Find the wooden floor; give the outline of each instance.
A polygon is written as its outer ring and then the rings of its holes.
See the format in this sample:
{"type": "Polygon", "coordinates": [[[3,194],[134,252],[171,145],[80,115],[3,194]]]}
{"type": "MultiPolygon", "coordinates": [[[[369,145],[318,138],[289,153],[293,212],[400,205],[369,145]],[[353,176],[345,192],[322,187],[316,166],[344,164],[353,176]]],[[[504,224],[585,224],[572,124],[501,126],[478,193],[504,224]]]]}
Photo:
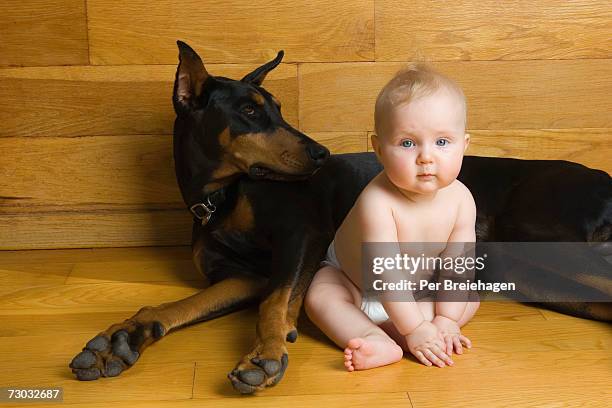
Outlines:
{"type": "Polygon", "coordinates": [[[255,310],[248,310],[181,330],[170,335],[148,349],[133,368],[116,378],[87,382],[76,382],[67,364],[90,338],[111,324],[128,317],[141,306],[179,299],[195,292],[200,285],[197,273],[191,264],[189,248],[147,248],[0,252],[0,387],[64,387],[64,402],[56,406],[119,407],[221,407],[240,406],[259,407],[381,407],[510,406],[514,407],[609,406],[612,395],[612,327],[607,324],[583,320],[516,303],[484,303],[475,318],[464,330],[475,346],[466,355],[455,357],[455,367],[441,369],[423,366],[408,358],[394,365],[369,371],[349,373],[344,370],[342,355],[305,317],[301,318],[298,342],[289,346],[289,366],[282,383],[256,396],[240,396],[233,391],[226,376],[241,355],[248,351],[254,337],[255,310]]]}

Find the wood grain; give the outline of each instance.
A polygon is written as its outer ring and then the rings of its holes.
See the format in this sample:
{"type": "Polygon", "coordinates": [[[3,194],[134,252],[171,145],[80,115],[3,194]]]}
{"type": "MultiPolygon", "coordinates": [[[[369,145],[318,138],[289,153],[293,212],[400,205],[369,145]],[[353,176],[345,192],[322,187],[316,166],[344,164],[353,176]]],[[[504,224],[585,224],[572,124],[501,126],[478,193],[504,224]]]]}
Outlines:
{"type": "Polygon", "coordinates": [[[184,260],[188,260],[192,259],[191,246],[173,246],[171,247],[154,247],[120,248],[72,249],[40,250],[18,251],[4,251],[0,252],[0,268],[3,265],[29,265],[59,263],[64,263],[68,260],[72,263],[78,263],[103,262],[110,259],[123,262],[128,261],[139,261],[143,259],[166,261],[169,259],[184,260]]]}
{"type": "Polygon", "coordinates": [[[376,1],[376,61],[400,61],[418,59],[430,61],[469,60],[510,60],[608,58],[612,57],[612,49],[609,44],[612,37],[612,12],[608,1],[571,2],[560,0],[550,0],[535,2],[527,2],[514,0],[501,3],[491,0],[466,0],[450,2],[439,2],[428,0],[401,2],[390,0],[376,1]]]}
{"type": "Polygon", "coordinates": [[[89,64],[85,2],[81,0],[42,0],[34,1],[5,0],[0,3],[0,66],[36,66],[89,64]]]}
{"type": "Polygon", "coordinates": [[[138,210],[123,212],[119,210],[75,211],[57,212],[17,215],[1,215],[0,220],[0,250],[33,249],[78,248],[169,245],[188,245],[191,241],[192,216],[185,210],[138,210]]]}
{"type": "Polygon", "coordinates": [[[286,55],[285,62],[353,61],[374,60],[374,0],[341,0],[330,3],[324,0],[271,1],[263,0],[247,3],[237,0],[232,0],[221,2],[188,0],[179,3],[167,0],[156,1],[153,8],[146,0],[131,0],[119,3],[108,0],[89,0],[87,3],[91,57],[93,65],[112,64],[166,64],[174,62],[177,54],[176,39],[185,41],[200,53],[204,61],[230,63],[263,62],[273,59],[279,50],[284,49],[286,55]]]}
{"type": "Polygon", "coordinates": [[[493,131],[475,130],[470,130],[471,141],[467,154],[482,156],[505,157],[546,160],[567,160],[577,162],[592,168],[603,170],[612,175],[612,129],[546,129],[544,130],[497,130],[493,131]]]}
{"type": "Polygon", "coordinates": [[[367,145],[367,132],[313,132],[306,134],[311,138],[327,147],[332,154],[353,153],[366,151],[367,145]]]}
{"type": "MultiPolygon", "coordinates": [[[[12,137],[0,138],[0,148],[5,158],[0,164],[0,214],[16,214],[60,211],[64,212],[71,208],[75,211],[110,210],[179,209],[185,207],[175,177],[171,135],[125,135],[121,136],[65,137],[42,137],[38,138],[12,137]]],[[[365,151],[365,133],[356,132],[338,133],[310,133],[312,138],[323,143],[334,153],[365,151]]]]}
{"type": "MultiPolygon", "coordinates": [[[[0,129],[0,136],[63,136],[157,134],[172,134],[175,115],[172,105],[172,89],[177,65],[157,65],[159,66],[67,67],[0,69],[0,121],[3,125],[0,129]]],[[[264,86],[282,102],[284,116],[287,121],[297,126],[297,69],[295,65],[282,64],[269,74],[264,86]]],[[[240,78],[258,65],[211,65],[206,67],[212,75],[240,78]]]]}
{"type": "Polygon", "coordinates": [[[38,138],[18,137],[0,138],[0,148],[6,159],[0,166],[0,197],[0,213],[14,213],[64,211],[71,207],[75,210],[117,209],[182,208],[183,202],[176,181],[172,151],[172,135],[133,135],[128,136],[64,137],[42,137],[38,138]]]}
{"type": "MultiPolygon", "coordinates": [[[[3,362],[0,383],[12,386],[64,386],[64,403],[90,407],[201,406],[244,406],[245,399],[234,392],[226,376],[243,354],[249,351],[255,335],[256,307],[179,330],[166,336],[144,352],[136,365],[117,378],[84,383],[75,380],[66,365],[88,340],[107,327],[128,317],[141,307],[179,298],[197,289],[184,285],[181,273],[175,273],[189,255],[186,248],[139,248],[9,252],[4,259],[1,254],[2,270],[20,290],[0,296],[0,358],[3,362]],[[55,277],[63,278],[70,267],[84,280],[57,284],[55,277]],[[163,278],[165,282],[147,280],[144,270],[151,270],[151,279],[163,278]]],[[[544,320],[541,309],[512,302],[483,302],[475,318],[463,329],[475,346],[463,355],[454,357],[455,366],[441,369],[424,367],[408,356],[396,364],[371,370],[347,373],[342,364],[342,351],[331,343],[304,315],[300,317],[298,342],[288,345],[290,362],[283,381],[248,400],[249,405],[303,407],[369,406],[606,406],[612,362],[608,351],[612,345],[612,333],[608,324],[569,317],[544,320]]]]}
{"type": "MultiPolygon", "coordinates": [[[[612,117],[609,113],[610,97],[612,90],[612,60],[602,60],[524,61],[476,61],[435,63],[435,68],[454,79],[463,87],[468,103],[468,127],[472,129],[547,129],[570,128],[612,128],[612,117]]],[[[300,66],[300,127],[307,132],[330,131],[372,131],[374,126],[373,119],[374,104],[379,91],[404,64],[394,63],[355,63],[329,64],[304,64],[300,66]]]]}

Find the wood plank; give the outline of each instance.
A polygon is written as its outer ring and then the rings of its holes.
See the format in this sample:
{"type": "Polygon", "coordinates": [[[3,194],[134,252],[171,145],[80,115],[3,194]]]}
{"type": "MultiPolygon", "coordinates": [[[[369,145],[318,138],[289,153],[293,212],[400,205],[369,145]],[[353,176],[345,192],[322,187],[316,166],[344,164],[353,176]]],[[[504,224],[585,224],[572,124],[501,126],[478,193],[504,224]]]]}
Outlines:
{"type": "Polygon", "coordinates": [[[197,270],[192,260],[170,260],[138,261],[123,261],[111,260],[104,262],[100,262],[76,263],[67,277],[65,283],[69,284],[127,282],[164,282],[169,283],[176,282],[181,283],[186,283],[194,281],[203,281],[203,277],[197,270]]]}
{"type": "Polygon", "coordinates": [[[0,4],[0,66],[33,66],[89,64],[85,2],[81,0],[47,0],[32,2],[27,2],[16,0],[4,0],[0,4]]]}
{"type": "Polygon", "coordinates": [[[183,202],[176,181],[172,151],[172,135],[134,135],[130,136],[64,137],[44,137],[38,138],[12,137],[0,138],[0,149],[7,160],[3,163],[1,172],[4,176],[0,181],[0,213],[22,214],[26,212],[81,211],[119,208],[123,209],[170,208],[183,208],[183,202]]]}
{"type": "MultiPolygon", "coordinates": [[[[130,317],[136,310],[110,312],[104,311],[97,311],[77,313],[57,313],[53,319],[49,319],[46,314],[37,314],[35,309],[31,314],[19,314],[3,315],[0,327],[0,337],[23,336],[48,336],[61,331],[66,334],[83,334],[91,336],[114,323],[130,317]]],[[[488,323],[492,325],[501,322],[545,321],[539,309],[512,302],[484,302],[472,322],[477,323],[488,323]]],[[[196,342],[200,336],[207,336],[217,332],[221,333],[236,332],[236,327],[241,327],[250,336],[258,316],[257,307],[252,307],[242,311],[225,316],[188,328],[196,342]]],[[[299,321],[300,343],[304,339],[304,348],[319,345],[332,346],[330,342],[305,315],[303,310],[299,321]]],[[[577,318],[566,316],[569,325],[577,318]]],[[[185,282],[191,285],[198,285],[196,283],[185,282]]],[[[141,306],[145,305],[143,298],[141,306]]]]}
{"type": "Polygon", "coordinates": [[[13,264],[31,265],[34,269],[38,263],[47,265],[53,263],[74,263],[103,262],[112,259],[116,261],[141,261],[145,259],[151,261],[157,260],[161,261],[174,260],[192,260],[191,246],[177,246],[175,247],[147,247],[125,248],[68,249],[7,251],[0,251],[0,265],[13,264]]]}
{"type": "MultiPolygon", "coordinates": [[[[612,91],[612,59],[600,60],[564,60],[439,62],[434,65],[440,71],[455,79],[463,88],[468,100],[468,128],[485,130],[508,129],[612,128],[612,118],[609,114],[609,95],[612,91]]],[[[335,131],[373,131],[374,103],[380,90],[404,64],[398,63],[330,63],[326,64],[304,64],[300,66],[300,126],[304,132],[335,131]]]]}
{"type": "MultiPolygon", "coordinates": [[[[351,395],[341,394],[308,395],[304,398],[296,398],[292,396],[280,396],[268,397],[265,392],[253,396],[241,396],[231,389],[228,393],[225,389],[221,392],[217,393],[215,398],[176,400],[166,401],[160,400],[148,401],[102,402],[87,402],[87,408],[119,408],[123,407],[134,408],[192,408],[206,406],[212,406],[216,408],[243,407],[248,400],[248,406],[255,408],[266,408],[270,407],[291,408],[331,407],[348,406],[358,408],[368,408],[380,406],[387,408],[410,408],[410,403],[405,392],[389,393],[368,393],[351,395]]],[[[81,399],[77,389],[73,398],[64,397],[64,404],[45,404],[44,406],[50,408],[65,408],[66,404],[73,404],[81,399]]],[[[155,386],[147,385],[147,390],[155,396],[156,390],[155,386]]],[[[17,405],[2,405],[12,407],[17,405]]]]}
{"type": "Polygon", "coordinates": [[[480,1],[470,0],[448,3],[425,0],[402,2],[390,0],[376,1],[376,61],[398,61],[422,58],[431,61],[456,60],[506,60],[608,58],[612,57],[612,49],[607,45],[612,35],[612,28],[609,23],[612,14],[608,1],[570,2],[559,0],[552,0],[540,2],[523,2],[515,1],[500,3],[492,0],[480,1]]]}
{"type": "MultiPolygon", "coordinates": [[[[161,278],[168,277],[167,272],[189,258],[188,247],[55,251],[27,251],[0,253],[1,268],[20,289],[0,298],[0,359],[3,363],[0,383],[16,387],[64,386],[64,403],[112,406],[202,405],[221,406],[244,405],[244,400],[232,388],[226,376],[243,354],[251,349],[255,333],[257,307],[182,329],[163,338],[143,353],[138,364],[117,378],[87,383],[75,381],[66,365],[96,333],[132,314],[142,306],[175,299],[195,289],[179,283],[134,282],[55,284],[37,286],[40,282],[29,282],[32,276],[41,279],[65,276],[68,266],[81,263],[85,275],[95,269],[100,278],[119,279],[118,271],[123,270],[124,280],[137,280],[145,276],[137,268],[148,268],[161,278]],[[113,270],[109,256],[117,255],[117,271],[113,270]]],[[[248,400],[250,404],[265,406],[337,406],[344,403],[357,406],[433,405],[432,394],[437,405],[531,406],[573,404],[578,406],[607,400],[612,359],[608,351],[612,345],[612,332],[608,324],[567,317],[544,321],[540,309],[512,302],[483,302],[477,317],[462,330],[473,340],[474,347],[463,355],[454,357],[456,366],[442,369],[424,367],[409,357],[384,368],[351,373],[344,371],[341,350],[335,346],[304,316],[300,317],[298,343],[288,345],[290,363],[282,382],[248,400]]]]}
{"type": "Polygon", "coordinates": [[[42,213],[30,215],[1,215],[0,220],[0,250],[77,248],[144,246],[163,246],[186,245],[191,244],[192,217],[187,210],[137,210],[124,212],[120,210],[73,211],[42,213]]]}
{"type": "MultiPolygon", "coordinates": [[[[175,115],[171,100],[177,60],[176,54],[173,65],[139,66],[101,66],[26,68],[12,68],[0,70],[0,122],[4,123],[0,130],[0,136],[78,136],[152,134],[163,135],[172,134],[175,115]]],[[[264,86],[282,102],[284,117],[290,123],[297,125],[297,69],[295,65],[282,64],[269,74],[264,86]]],[[[238,79],[258,66],[250,63],[249,65],[207,65],[210,74],[238,79]]]]}
{"type": "Polygon", "coordinates": [[[68,403],[88,403],[110,401],[130,401],[130,407],[136,401],[175,400],[183,400],[191,398],[194,368],[194,364],[190,362],[180,363],[168,363],[161,366],[154,363],[139,362],[136,366],[116,378],[108,378],[98,381],[82,382],[75,379],[68,365],[69,361],[58,367],[36,367],[35,375],[30,369],[25,369],[13,363],[10,369],[3,369],[0,375],[0,383],[7,386],[18,387],[62,387],[64,393],[62,406],[68,403]],[[163,386],[160,386],[160,375],[163,371],[163,386]],[[113,391],[109,393],[109,386],[113,391]]]}
{"type": "Polygon", "coordinates": [[[315,132],[313,133],[308,133],[308,136],[327,147],[332,154],[353,153],[366,151],[367,146],[366,142],[367,132],[315,132]]]}
{"type": "Polygon", "coordinates": [[[19,291],[37,287],[52,285],[62,285],[67,279],[74,265],[70,263],[62,264],[37,264],[33,265],[21,264],[4,264],[0,265],[0,282],[3,282],[0,286],[0,296],[19,291]]]}
{"type": "Polygon", "coordinates": [[[467,388],[459,392],[442,389],[436,392],[434,399],[431,392],[411,391],[408,396],[414,408],[440,407],[441,401],[445,406],[462,407],[473,407],[477,406],[496,407],[582,407],[605,408],[610,406],[611,393],[605,390],[605,386],[594,386],[586,384],[579,386],[572,385],[562,386],[551,381],[544,384],[535,384],[525,387],[518,387],[513,384],[508,384],[502,389],[498,389],[494,392],[484,392],[467,388]]]}
{"type": "MultiPolygon", "coordinates": [[[[315,391],[322,394],[337,393],[354,394],[376,392],[422,391],[435,395],[440,389],[459,395],[467,390],[487,395],[493,390],[500,393],[514,393],[518,390],[533,391],[551,387],[577,391],[587,387],[598,390],[606,390],[609,380],[611,359],[605,353],[588,351],[576,352],[520,353],[494,353],[486,354],[472,350],[466,354],[454,357],[455,366],[442,368],[426,367],[407,357],[395,364],[371,370],[347,372],[343,365],[343,352],[335,349],[335,355],[318,349],[308,354],[289,353],[289,364],[282,381],[274,387],[266,390],[266,396],[295,395],[309,395],[315,391]],[[582,375],[576,376],[577,369],[582,375]]],[[[231,384],[219,381],[232,368],[210,360],[197,360],[194,388],[194,398],[202,398],[213,394],[221,387],[224,392],[231,393],[231,384]]]]}
{"type": "MultiPolygon", "coordinates": [[[[36,138],[10,137],[0,138],[0,149],[6,159],[0,167],[0,172],[4,177],[0,178],[0,213],[15,214],[61,211],[84,211],[117,209],[180,208],[184,206],[176,181],[172,151],[172,135],[125,135],[121,136],[63,137],[46,137],[36,138]]],[[[331,132],[311,134],[314,139],[322,142],[335,153],[363,151],[365,147],[365,132],[341,133],[331,132]]]]}
{"type": "Polygon", "coordinates": [[[0,298],[0,315],[31,314],[35,313],[56,314],[92,312],[102,310],[113,312],[122,311],[136,311],[146,305],[155,305],[188,297],[200,291],[204,286],[203,281],[188,281],[190,282],[124,283],[78,284],[66,285],[49,285],[26,288],[17,288],[13,291],[6,291],[0,298]]]}
{"type": "Polygon", "coordinates": [[[285,62],[310,61],[353,61],[372,60],[374,56],[374,0],[342,0],[331,3],[323,0],[284,2],[263,1],[253,5],[237,0],[218,2],[189,0],[178,3],[167,0],[159,1],[152,8],[145,0],[132,0],[119,3],[107,0],[88,0],[87,5],[92,64],[165,64],[175,62],[177,53],[176,40],[180,39],[191,45],[205,61],[229,63],[264,62],[273,59],[279,50],[285,49],[285,62]]]}
{"type": "Polygon", "coordinates": [[[492,131],[470,130],[471,142],[466,154],[480,156],[507,157],[526,159],[565,160],[577,162],[592,168],[600,169],[612,174],[612,129],[553,129],[533,130],[523,129],[521,130],[498,130],[492,131]]]}
{"type": "MultiPolygon", "coordinates": [[[[22,291],[12,296],[12,310],[5,307],[7,296],[3,296],[0,313],[7,324],[0,337],[0,356],[5,363],[23,361],[23,355],[28,355],[37,366],[58,366],[69,360],[92,338],[101,331],[128,318],[145,305],[156,305],[165,301],[177,300],[190,293],[181,293],[179,286],[169,290],[170,294],[154,299],[155,289],[139,288],[136,293],[137,299],[94,299],[95,296],[104,297],[112,293],[107,286],[100,288],[59,290],[55,292],[58,296],[79,291],[91,298],[87,303],[79,299],[81,308],[65,306],[71,299],[65,299],[63,307],[51,304],[48,296],[39,302],[39,308],[31,307],[35,300],[23,301],[23,294],[39,296],[40,290],[22,291]],[[51,344],[46,341],[54,333],[63,333],[62,341],[51,344]],[[16,311],[16,298],[21,295],[21,309],[16,311]],[[30,327],[24,327],[23,321],[32,318],[30,327]],[[45,319],[55,321],[55,332],[51,322],[39,323],[45,319]],[[16,348],[22,350],[22,354],[13,353],[16,348]],[[16,333],[29,333],[17,337],[16,333]],[[42,350],[39,344],[46,344],[42,350]],[[109,312],[96,313],[102,310],[109,312]]],[[[559,356],[590,355],[609,358],[605,352],[612,342],[610,330],[603,323],[583,324],[579,318],[569,324],[572,329],[568,330],[568,322],[525,321],[471,322],[464,331],[474,344],[473,348],[462,356],[457,356],[457,363],[470,360],[469,367],[482,369],[483,361],[503,359],[510,354],[523,356],[515,365],[519,367],[532,363],[524,357],[533,353],[539,361],[548,353],[559,356]]],[[[143,354],[143,361],[170,362],[199,361],[206,366],[215,366],[218,373],[228,371],[243,354],[249,352],[255,338],[257,311],[253,308],[248,310],[185,328],[166,336],[143,354]],[[200,350],[215,350],[210,354],[202,354],[200,350]]],[[[299,323],[299,342],[288,346],[290,361],[300,367],[308,365],[314,358],[328,361],[326,366],[343,372],[342,351],[334,345],[313,325],[299,323]]],[[[401,365],[412,369],[419,364],[414,359],[407,359],[401,365]]],[[[128,292],[115,290],[116,296],[123,296],[128,292]]],[[[390,387],[384,391],[399,390],[390,387]]],[[[125,283],[122,288],[130,289],[125,283]]]]}

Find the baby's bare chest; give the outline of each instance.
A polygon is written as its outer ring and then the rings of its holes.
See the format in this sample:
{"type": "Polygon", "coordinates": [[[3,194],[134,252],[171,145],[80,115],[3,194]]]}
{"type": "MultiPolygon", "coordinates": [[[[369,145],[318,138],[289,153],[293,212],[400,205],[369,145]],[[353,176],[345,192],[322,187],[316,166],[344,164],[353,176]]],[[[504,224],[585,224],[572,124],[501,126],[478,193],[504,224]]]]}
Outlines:
{"type": "Polygon", "coordinates": [[[393,212],[397,230],[398,242],[410,242],[414,243],[423,242],[432,242],[447,243],[454,227],[457,216],[457,209],[453,206],[446,206],[437,204],[422,208],[411,206],[405,206],[398,205],[393,208],[393,212]]]}

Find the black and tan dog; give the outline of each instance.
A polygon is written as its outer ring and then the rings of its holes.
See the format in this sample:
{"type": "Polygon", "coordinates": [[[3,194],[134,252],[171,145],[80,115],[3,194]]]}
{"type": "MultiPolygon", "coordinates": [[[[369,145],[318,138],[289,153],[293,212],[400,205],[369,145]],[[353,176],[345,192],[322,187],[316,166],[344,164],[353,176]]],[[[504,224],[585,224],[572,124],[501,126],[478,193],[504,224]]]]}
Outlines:
{"type": "MultiPolygon", "coordinates": [[[[152,307],[144,307],[128,320],[114,325],[91,340],[69,365],[79,380],[92,380],[104,376],[116,376],[134,364],[146,347],[176,329],[226,314],[253,302],[259,302],[259,316],[254,347],[238,363],[228,377],[240,393],[250,393],[275,384],[282,378],[288,362],[286,342],[295,342],[297,335],[296,322],[305,292],[337,228],[363,188],[381,169],[372,153],[330,156],[328,150],[285,122],[279,101],[262,87],[263,78],[282,60],[282,52],[272,61],[258,68],[239,81],[210,75],[199,56],[186,44],[178,42],[180,59],[175,80],[173,102],[177,116],[174,131],[174,155],[177,179],[185,202],[194,215],[192,245],[194,262],[209,284],[205,290],[185,299],[152,307]]],[[[601,242],[595,248],[605,252],[612,243],[612,180],[606,173],[568,162],[554,161],[528,161],[494,158],[465,157],[460,179],[472,190],[478,208],[477,239],[492,241],[580,241],[601,242]]],[[[606,320],[611,318],[610,303],[555,303],[547,306],[578,316],[606,320]]],[[[575,274],[571,282],[611,295],[609,270],[575,274]]],[[[530,288],[536,293],[551,291],[544,279],[530,288]]],[[[510,280],[521,282],[521,273],[514,270],[510,280]]],[[[555,272],[542,270],[551,280],[555,272]]],[[[603,255],[592,253],[603,262],[603,255]]]]}

